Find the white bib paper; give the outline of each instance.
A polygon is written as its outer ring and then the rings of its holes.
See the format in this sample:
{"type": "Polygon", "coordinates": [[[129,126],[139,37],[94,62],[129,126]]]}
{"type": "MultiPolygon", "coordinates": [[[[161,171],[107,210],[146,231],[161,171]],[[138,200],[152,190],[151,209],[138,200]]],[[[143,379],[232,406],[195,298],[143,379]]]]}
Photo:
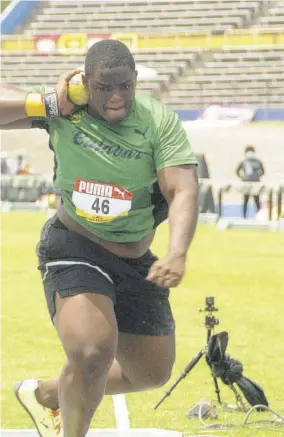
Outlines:
{"type": "Polygon", "coordinates": [[[132,200],[132,193],[121,186],[102,183],[95,181],[87,181],[78,178],[75,183],[72,196],[72,201],[76,208],[76,214],[85,218],[86,220],[97,223],[101,223],[111,221],[115,218],[122,215],[128,215],[128,213],[131,208],[132,200]]]}

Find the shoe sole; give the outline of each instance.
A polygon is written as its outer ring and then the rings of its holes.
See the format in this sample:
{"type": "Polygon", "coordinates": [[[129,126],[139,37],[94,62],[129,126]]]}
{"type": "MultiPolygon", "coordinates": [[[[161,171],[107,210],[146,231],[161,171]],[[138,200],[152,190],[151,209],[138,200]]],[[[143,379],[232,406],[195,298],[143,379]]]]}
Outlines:
{"type": "Polygon", "coordinates": [[[14,393],[17,399],[22,406],[28,414],[31,419],[33,422],[40,437],[43,437],[39,430],[35,421],[33,417],[30,412],[25,405],[24,405],[19,396],[19,392],[20,388],[24,381],[25,380],[23,380],[14,385],[14,393]]]}

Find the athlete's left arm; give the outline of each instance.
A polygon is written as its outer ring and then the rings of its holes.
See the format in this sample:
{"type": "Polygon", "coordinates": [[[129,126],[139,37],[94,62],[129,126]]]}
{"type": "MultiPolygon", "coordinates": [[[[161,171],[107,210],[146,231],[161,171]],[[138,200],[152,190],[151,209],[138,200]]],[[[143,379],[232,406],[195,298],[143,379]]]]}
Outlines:
{"type": "Polygon", "coordinates": [[[198,181],[196,165],[187,165],[171,167],[161,169],[158,173],[158,180],[160,188],[169,205],[169,212],[168,216],[170,229],[170,240],[168,253],[173,255],[185,257],[194,235],[198,217],[198,181]]]}
{"type": "Polygon", "coordinates": [[[176,287],[181,281],[185,271],[187,251],[192,241],[195,232],[198,216],[198,181],[196,165],[191,164],[177,166],[164,168],[158,171],[158,180],[160,188],[168,203],[169,207],[169,212],[168,216],[170,229],[170,241],[167,255],[163,258],[157,261],[151,266],[147,279],[153,281],[158,285],[164,287],[176,287]]]}
{"type": "Polygon", "coordinates": [[[170,228],[170,241],[167,255],[163,258],[154,262],[149,271],[148,278],[161,286],[168,287],[173,287],[179,284],[184,274],[186,262],[186,255],[190,244],[193,238],[196,226],[198,214],[198,181],[196,169],[198,162],[193,153],[185,130],[177,114],[165,105],[161,105],[162,115],[161,121],[157,129],[157,135],[155,139],[154,150],[154,161],[159,185],[162,193],[168,202],[169,208],[168,216],[170,228]]]}

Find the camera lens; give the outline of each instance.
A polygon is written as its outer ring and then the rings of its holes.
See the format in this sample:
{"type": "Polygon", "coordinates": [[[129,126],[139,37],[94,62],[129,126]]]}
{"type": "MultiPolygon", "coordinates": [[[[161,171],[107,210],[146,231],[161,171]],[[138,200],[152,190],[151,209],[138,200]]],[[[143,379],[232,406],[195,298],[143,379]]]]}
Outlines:
{"type": "Polygon", "coordinates": [[[214,297],[212,296],[210,297],[206,297],[206,305],[211,306],[215,305],[214,304],[214,297]]]}

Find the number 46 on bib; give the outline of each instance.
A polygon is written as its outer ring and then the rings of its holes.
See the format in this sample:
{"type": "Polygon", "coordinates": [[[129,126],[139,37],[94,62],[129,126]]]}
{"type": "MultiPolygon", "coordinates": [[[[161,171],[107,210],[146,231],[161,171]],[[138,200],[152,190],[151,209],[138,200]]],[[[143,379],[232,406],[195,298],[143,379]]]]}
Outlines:
{"type": "Polygon", "coordinates": [[[72,197],[72,200],[76,208],[76,214],[92,222],[101,223],[111,221],[117,217],[128,215],[129,210],[131,209],[132,199],[132,193],[123,187],[116,185],[103,183],[96,181],[89,181],[77,178],[74,185],[72,197]]]}

